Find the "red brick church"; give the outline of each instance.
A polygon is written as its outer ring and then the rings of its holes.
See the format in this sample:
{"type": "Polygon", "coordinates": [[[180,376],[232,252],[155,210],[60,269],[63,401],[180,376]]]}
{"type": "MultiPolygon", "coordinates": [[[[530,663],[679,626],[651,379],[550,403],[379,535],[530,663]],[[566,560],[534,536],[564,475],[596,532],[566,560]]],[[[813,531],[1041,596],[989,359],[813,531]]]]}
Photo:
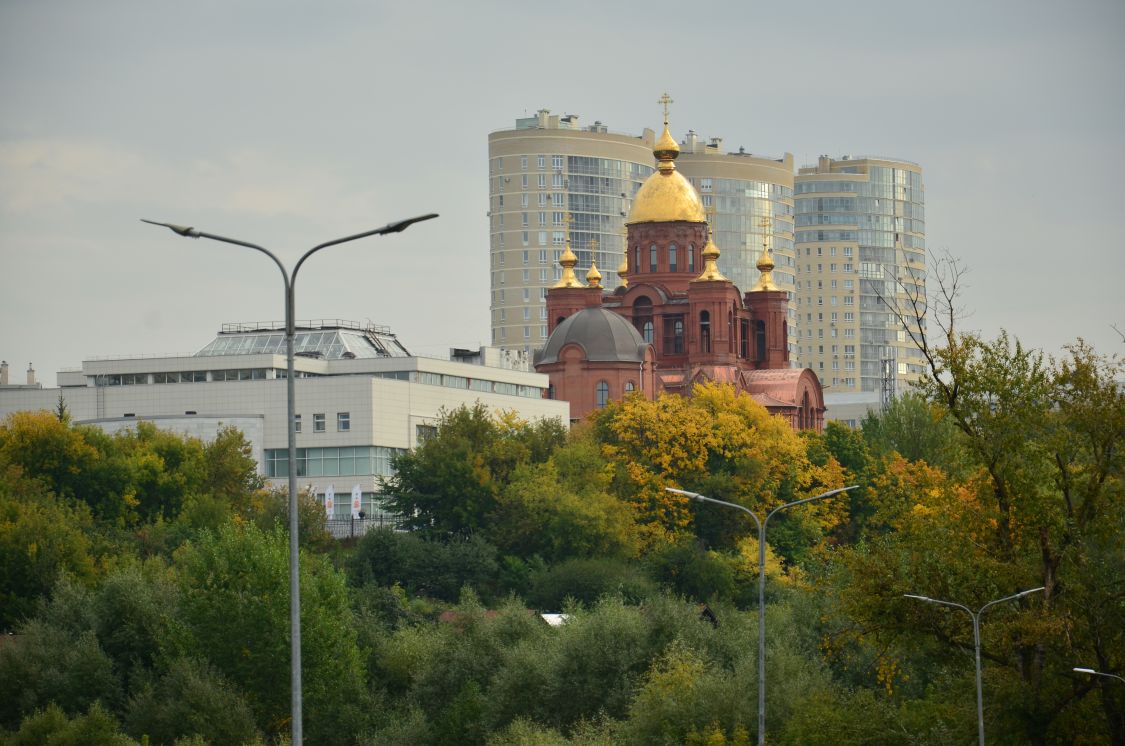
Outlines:
{"type": "Polygon", "coordinates": [[[654,149],[658,167],[636,194],[627,222],[626,259],[618,269],[621,285],[611,291],[600,286],[601,274],[592,265],[583,284],[573,272],[577,260],[568,243],[559,263],[564,267],[561,280],[547,292],[549,339],[535,357],[535,370],[548,375],[554,398],[569,400],[574,421],[636,390],[650,400],[663,391],[689,395],[696,382],[721,381],[749,394],[773,413],[787,417],[794,429],[822,429],[825,408],[820,380],[811,369],[791,368],[788,357],[787,294],[772,282],[773,261],[766,246],[757,265],[762,277],[751,291],[743,293],[716,269],[719,252],[709,235],[703,204],[694,187],[674,168],[679,149],[665,122],[664,132],[654,149]]]}

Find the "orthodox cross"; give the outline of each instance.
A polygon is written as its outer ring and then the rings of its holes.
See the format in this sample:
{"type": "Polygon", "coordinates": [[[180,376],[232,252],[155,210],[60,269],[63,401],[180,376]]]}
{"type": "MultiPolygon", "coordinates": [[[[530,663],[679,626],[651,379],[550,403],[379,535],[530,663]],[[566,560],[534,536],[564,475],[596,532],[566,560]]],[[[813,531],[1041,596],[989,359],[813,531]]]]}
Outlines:
{"type": "Polygon", "coordinates": [[[663,105],[664,121],[664,125],[667,127],[668,123],[669,105],[674,102],[666,92],[665,92],[657,103],[658,103],[663,105]]]}

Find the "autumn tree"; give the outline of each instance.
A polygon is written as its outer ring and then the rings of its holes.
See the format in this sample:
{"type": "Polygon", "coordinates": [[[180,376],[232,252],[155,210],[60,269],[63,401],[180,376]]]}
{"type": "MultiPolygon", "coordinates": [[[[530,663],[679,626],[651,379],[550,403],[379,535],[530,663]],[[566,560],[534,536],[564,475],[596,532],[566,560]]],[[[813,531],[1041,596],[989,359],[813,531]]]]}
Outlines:
{"type": "MultiPolygon", "coordinates": [[[[806,443],[783,418],[772,415],[748,395],[736,393],[729,385],[710,383],[697,385],[690,397],[664,394],[651,401],[636,396],[610,406],[595,415],[594,432],[613,468],[612,491],[632,506],[644,540],[651,545],[675,541],[678,536],[696,534],[717,546],[731,547],[737,537],[751,528],[748,517],[709,507],[695,512],[687,499],[664,491],[666,486],[675,486],[747,506],[758,511],[842,485],[842,469],[832,457],[817,465],[809,457],[806,443]]],[[[796,517],[787,516],[776,524],[778,541],[790,552],[836,524],[847,514],[842,500],[811,504],[796,517]]]]}

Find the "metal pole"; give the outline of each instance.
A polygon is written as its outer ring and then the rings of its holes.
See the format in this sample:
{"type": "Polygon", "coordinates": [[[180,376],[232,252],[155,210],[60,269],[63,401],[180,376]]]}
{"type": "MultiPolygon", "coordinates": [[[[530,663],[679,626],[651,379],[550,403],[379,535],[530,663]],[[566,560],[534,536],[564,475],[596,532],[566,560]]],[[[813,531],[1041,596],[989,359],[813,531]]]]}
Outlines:
{"type": "Polygon", "coordinates": [[[758,612],[759,630],[758,653],[758,742],[759,746],[764,746],[765,740],[765,619],[766,533],[766,523],[758,521],[757,516],[753,516],[758,524],[759,534],[759,599],[758,612]]]}
{"type": "Polygon", "coordinates": [[[299,536],[295,412],[295,296],[293,278],[286,276],[285,312],[286,316],[287,376],[288,485],[289,497],[289,561],[291,653],[291,738],[293,746],[300,746],[303,742],[303,723],[299,561],[299,536]]]}
{"type": "Polygon", "coordinates": [[[979,746],[985,746],[985,732],[983,714],[983,705],[981,659],[980,620],[979,614],[969,612],[973,622],[973,626],[975,653],[976,700],[977,704],[979,746]]]}
{"type": "Polygon", "coordinates": [[[759,597],[758,614],[759,630],[758,653],[758,737],[757,742],[759,746],[765,745],[765,595],[766,533],[769,519],[779,511],[793,506],[827,497],[856,488],[858,484],[846,487],[833,490],[811,497],[783,504],[775,508],[762,520],[753,512],[741,505],[708,497],[698,493],[667,487],[666,491],[701,501],[722,505],[743,511],[753,519],[758,529],[759,557],[759,597]]]}

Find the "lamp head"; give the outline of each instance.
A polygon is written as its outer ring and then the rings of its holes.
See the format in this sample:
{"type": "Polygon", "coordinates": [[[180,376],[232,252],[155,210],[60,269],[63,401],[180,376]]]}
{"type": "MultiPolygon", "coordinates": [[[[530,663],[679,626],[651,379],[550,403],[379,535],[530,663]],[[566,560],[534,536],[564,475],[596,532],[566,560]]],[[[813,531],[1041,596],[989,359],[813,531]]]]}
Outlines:
{"type": "Polygon", "coordinates": [[[1072,671],[1088,674],[1095,674],[1097,673],[1094,669],[1079,667],[1075,667],[1072,671]]]}
{"type": "Polygon", "coordinates": [[[144,219],[140,221],[147,223],[168,228],[179,235],[187,237],[198,238],[200,233],[192,227],[154,221],[144,219]]]}
{"type": "Polygon", "coordinates": [[[702,500],[702,496],[698,493],[670,487],[665,487],[665,491],[681,495],[693,499],[702,500]]]}
{"type": "Polygon", "coordinates": [[[438,217],[437,213],[433,213],[410,218],[389,224],[379,231],[380,234],[398,233],[403,231],[411,225],[438,217]]]}
{"type": "Polygon", "coordinates": [[[903,594],[904,597],[910,598],[926,602],[932,602],[933,599],[924,596],[912,594],[903,594]]]}

